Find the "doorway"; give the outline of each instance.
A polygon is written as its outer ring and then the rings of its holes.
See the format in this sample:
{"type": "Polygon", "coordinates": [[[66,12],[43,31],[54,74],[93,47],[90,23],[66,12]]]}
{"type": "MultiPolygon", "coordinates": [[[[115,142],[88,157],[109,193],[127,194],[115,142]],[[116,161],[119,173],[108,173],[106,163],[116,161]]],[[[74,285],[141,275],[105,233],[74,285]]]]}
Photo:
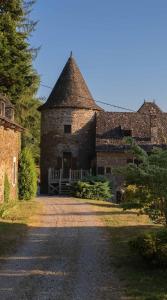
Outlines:
{"type": "Polygon", "coordinates": [[[71,152],[63,152],[62,169],[63,167],[63,178],[69,178],[69,172],[72,167],[72,156],[71,152]]]}

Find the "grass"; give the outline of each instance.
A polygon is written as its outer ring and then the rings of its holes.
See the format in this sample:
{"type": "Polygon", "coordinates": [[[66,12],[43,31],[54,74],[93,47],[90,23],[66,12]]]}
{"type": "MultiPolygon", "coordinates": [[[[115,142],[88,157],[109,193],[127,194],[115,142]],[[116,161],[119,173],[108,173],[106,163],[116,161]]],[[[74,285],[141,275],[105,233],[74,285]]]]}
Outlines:
{"type": "Polygon", "coordinates": [[[26,235],[28,229],[28,225],[30,221],[31,218],[40,207],[41,206],[38,202],[34,200],[35,201],[12,201],[9,203],[0,205],[0,255],[7,255],[14,252],[15,251],[17,247],[26,235]]]}
{"type": "Polygon", "coordinates": [[[119,278],[122,287],[125,292],[127,299],[136,300],[167,300],[167,269],[160,269],[152,268],[145,264],[138,256],[131,252],[128,245],[128,241],[141,233],[150,231],[159,230],[160,226],[152,224],[146,215],[138,216],[136,211],[124,211],[117,206],[107,203],[109,202],[95,201],[89,201],[89,203],[94,206],[94,209],[98,215],[101,214],[101,217],[106,224],[111,242],[110,247],[111,256],[113,267],[119,278]]]}

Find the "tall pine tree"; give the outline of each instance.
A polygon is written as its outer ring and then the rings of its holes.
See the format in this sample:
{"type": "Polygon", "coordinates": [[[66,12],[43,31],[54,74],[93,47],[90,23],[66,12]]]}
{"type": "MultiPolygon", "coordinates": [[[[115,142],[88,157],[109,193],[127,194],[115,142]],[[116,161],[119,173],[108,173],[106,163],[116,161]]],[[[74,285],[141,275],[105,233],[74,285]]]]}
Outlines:
{"type": "Polygon", "coordinates": [[[37,22],[32,21],[30,18],[31,9],[36,0],[0,0],[0,93],[3,93],[10,97],[12,102],[15,106],[16,115],[16,119],[25,129],[22,138],[22,146],[31,148],[34,158],[38,164],[39,158],[39,142],[40,120],[40,115],[36,108],[41,104],[39,100],[34,97],[39,84],[39,77],[33,67],[33,59],[37,52],[37,50],[30,47],[29,38],[31,34],[35,29],[37,22]]]}
{"type": "Polygon", "coordinates": [[[29,20],[29,14],[34,1],[10,0],[0,0],[0,92],[4,93],[11,96],[12,102],[17,105],[17,101],[22,97],[28,94],[28,95],[32,96],[35,92],[38,86],[39,78],[36,72],[32,66],[32,62],[34,51],[34,49],[30,49],[30,45],[28,41],[28,37],[35,28],[36,22],[29,20]]]}

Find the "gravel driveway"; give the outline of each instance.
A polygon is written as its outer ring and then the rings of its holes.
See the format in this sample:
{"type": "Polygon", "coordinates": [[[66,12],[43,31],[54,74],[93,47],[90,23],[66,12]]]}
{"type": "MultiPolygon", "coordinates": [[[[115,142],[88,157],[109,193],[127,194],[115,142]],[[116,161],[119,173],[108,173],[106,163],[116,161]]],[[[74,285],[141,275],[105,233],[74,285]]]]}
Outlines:
{"type": "Polygon", "coordinates": [[[44,202],[44,209],[42,213],[38,215],[38,223],[33,223],[28,232],[28,235],[24,243],[13,256],[7,257],[0,257],[0,300],[4,300],[8,299],[15,300],[25,299],[32,300],[47,300],[51,299],[66,300],[100,300],[110,299],[114,300],[123,299],[119,293],[119,285],[112,271],[111,255],[108,251],[108,238],[105,226],[100,217],[96,215],[94,208],[85,200],[78,200],[73,198],[55,197],[42,197],[38,200],[44,202]]]}

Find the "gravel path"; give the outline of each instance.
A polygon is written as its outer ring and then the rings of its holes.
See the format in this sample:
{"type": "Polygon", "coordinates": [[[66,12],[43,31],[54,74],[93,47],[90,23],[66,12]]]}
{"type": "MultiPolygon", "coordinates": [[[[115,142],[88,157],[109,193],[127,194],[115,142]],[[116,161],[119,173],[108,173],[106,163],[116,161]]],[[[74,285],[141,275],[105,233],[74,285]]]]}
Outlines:
{"type": "Polygon", "coordinates": [[[0,300],[18,300],[22,299],[27,300],[51,300],[55,299],[62,300],[100,300],[110,299],[114,300],[123,299],[119,292],[119,285],[112,271],[111,260],[108,250],[108,242],[107,231],[100,217],[96,215],[93,206],[84,201],[71,198],[53,197],[43,197],[38,200],[44,202],[44,209],[42,213],[38,215],[38,223],[33,224],[29,230],[28,235],[24,243],[18,250],[14,256],[6,257],[0,257],[0,300]]]}

